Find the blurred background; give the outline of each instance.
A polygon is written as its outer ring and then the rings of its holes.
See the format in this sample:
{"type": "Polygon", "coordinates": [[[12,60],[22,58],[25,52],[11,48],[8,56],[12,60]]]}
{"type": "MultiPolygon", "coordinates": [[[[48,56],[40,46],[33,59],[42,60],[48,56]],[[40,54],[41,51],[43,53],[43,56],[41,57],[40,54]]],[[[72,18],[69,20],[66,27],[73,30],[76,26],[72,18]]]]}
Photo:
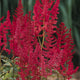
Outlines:
{"type": "MultiPolygon", "coordinates": [[[[72,29],[72,34],[74,41],[74,42],[76,46],[75,47],[75,51],[76,51],[74,55],[73,54],[74,58],[73,56],[73,62],[75,66],[74,69],[76,66],[80,66],[80,0],[60,0],[59,10],[60,14],[58,15],[59,17],[58,22],[64,22],[67,27],[67,28],[71,29],[70,28],[72,29]]],[[[5,20],[7,13],[8,9],[10,12],[10,14],[13,15],[18,4],[18,0],[0,0],[0,19],[3,15],[4,16],[4,20],[3,21],[5,20]]],[[[24,14],[28,13],[28,11],[32,11],[33,9],[34,3],[35,5],[35,0],[22,0],[22,3],[24,8],[23,8],[24,10],[24,14]]],[[[12,20],[12,16],[11,15],[11,20],[12,20]]],[[[11,56],[5,55],[9,57],[11,56]]]]}

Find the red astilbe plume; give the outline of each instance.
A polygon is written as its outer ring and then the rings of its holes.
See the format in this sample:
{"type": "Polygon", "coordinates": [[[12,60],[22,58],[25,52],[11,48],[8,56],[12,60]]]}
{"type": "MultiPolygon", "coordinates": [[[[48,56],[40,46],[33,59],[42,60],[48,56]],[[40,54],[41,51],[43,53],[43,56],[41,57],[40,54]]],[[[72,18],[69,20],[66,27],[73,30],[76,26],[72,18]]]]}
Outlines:
{"type": "MultiPolygon", "coordinates": [[[[57,15],[59,12],[58,13],[59,8],[58,10],[59,2],[59,0],[56,0],[56,3],[55,0],[41,0],[41,3],[40,0],[36,0],[36,2],[34,6],[33,12],[34,14],[33,18],[35,30],[36,31],[36,35],[38,35],[40,31],[45,29],[45,30],[49,29],[47,28],[49,24],[52,24],[53,25],[57,23],[57,15]]],[[[50,26],[53,27],[54,29],[54,26],[50,26]]]]}
{"type": "Polygon", "coordinates": [[[78,70],[78,66],[74,71],[73,63],[72,62],[73,54],[75,53],[73,49],[74,49],[73,40],[71,34],[71,29],[69,30],[65,27],[64,23],[61,23],[59,26],[58,30],[57,28],[57,38],[58,36],[57,43],[57,49],[59,54],[62,49],[62,55],[63,53],[60,65],[61,66],[57,68],[60,73],[65,77],[63,78],[68,78],[68,79],[72,77],[70,76],[78,70]]]}
{"type": "Polygon", "coordinates": [[[15,15],[18,17],[22,15],[22,17],[24,13],[23,10],[22,2],[21,1],[23,0],[19,0],[18,7],[17,6],[15,13],[16,11],[15,15]]]}
{"type": "MultiPolygon", "coordinates": [[[[12,26],[10,28],[10,34],[11,32],[10,39],[10,49],[11,49],[13,54],[18,57],[19,57],[18,61],[16,61],[16,64],[18,64],[20,68],[20,73],[19,71],[20,76],[22,79],[23,80],[27,80],[31,78],[32,80],[39,79],[39,75],[38,77],[39,73],[40,75],[38,67],[39,65],[38,60],[38,56],[36,51],[37,51],[35,47],[36,46],[37,42],[37,39],[35,39],[34,30],[34,28],[32,24],[31,19],[30,12],[28,17],[28,15],[23,16],[22,13],[24,12],[20,13],[18,12],[22,10],[22,4],[21,7],[19,4],[18,6],[17,10],[16,13],[17,11],[16,15],[18,16],[14,16],[14,20],[12,22],[12,26]],[[31,77],[32,75],[32,79],[31,77]],[[35,51],[34,49],[35,48],[35,51]]],[[[21,4],[21,0],[19,2],[19,3],[20,5],[21,4]]]]}
{"type": "MultiPolygon", "coordinates": [[[[41,3],[40,0],[36,0],[36,4],[34,6],[33,14],[34,12],[33,21],[36,34],[38,37],[39,42],[41,46],[42,51],[41,52],[40,59],[41,67],[40,65],[41,69],[41,73],[43,73],[41,75],[45,77],[46,76],[47,77],[49,73],[51,76],[52,69],[51,71],[52,67],[50,69],[51,64],[48,63],[53,59],[53,55],[52,57],[53,53],[54,53],[54,54],[56,58],[58,56],[56,55],[55,54],[57,53],[53,52],[55,49],[53,47],[56,45],[54,44],[56,41],[55,36],[52,35],[56,32],[55,31],[54,29],[58,28],[55,26],[57,22],[57,15],[59,12],[58,13],[59,0],[56,0],[56,2],[53,0],[41,0],[41,3]],[[43,71],[42,64],[45,66],[44,69],[43,71]],[[49,71],[47,72],[46,68],[47,70],[49,67],[49,71]],[[42,38],[42,41],[39,39],[42,38]],[[48,37],[45,37],[46,36],[48,37]],[[51,60],[48,60],[49,59],[51,60]]],[[[54,63],[53,64],[57,62],[59,65],[58,59],[55,58],[53,61],[54,63]]]]}
{"type": "Polygon", "coordinates": [[[58,53],[56,45],[57,45],[57,39],[55,35],[56,30],[53,30],[51,26],[50,28],[51,25],[50,24],[48,30],[45,34],[45,39],[43,45],[42,47],[41,45],[42,49],[42,56],[44,56],[45,67],[45,71],[44,76],[47,76],[52,74],[52,70],[55,69],[53,70],[58,70],[56,68],[60,66],[61,61],[63,54],[61,50],[59,55],[59,53],[58,53]],[[48,70],[48,71],[47,72],[47,70],[48,70]]]}
{"type": "MultiPolygon", "coordinates": [[[[52,58],[53,52],[55,49],[53,48],[55,44],[52,44],[56,42],[54,41],[56,41],[54,36],[52,35],[56,32],[55,31],[54,29],[58,28],[55,26],[57,22],[57,18],[58,20],[57,15],[59,12],[58,13],[59,8],[58,10],[59,2],[59,0],[54,1],[56,0],[41,0],[41,3],[40,0],[36,0],[36,4],[35,2],[33,13],[34,13],[33,20],[35,31],[37,37],[38,35],[39,42],[41,46],[42,52],[40,59],[41,61],[40,60],[41,64],[45,63],[44,64],[45,67],[44,72],[40,72],[44,74],[43,76],[48,76],[48,74],[51,74],[51,69],[53,69],[49,67],[52,65],[48,63],[50,62],[48,61],[50,61],[54,58],[52,58]],[[47,69],[50,68],[49,70],[47,73],[46,69],[47,69]],[[40,38],[42,38],[42,41],[40,41],[40,38]],[[44,58],[42,61],[41,58],[44,58]],[[48,60],[49,58],[50,60],[48,60]],[[40,33],[41,32],[43,33],[40,33]],[[46,36],[48,37],[45,37],[46,36]]],[[[57,63],[54,61],[59,61],[54,59],[53,62],[57,63]]],[[[42,67],[41,65],[40,67],[42,67]]],[[[57,58],[57,55],[56,56],[57,58]]]]}
{"type": "MultiPolygon", "coordinates": [[[[7,34],[6,36],[7,32],[8,34],[9,26],[11,26],[10,15],[9,11],[8,10],[7,15],[6,21],[5,21],[2,23],[0,23],[0,49],[2,54],[3,50],[4,50],[10,54],[10,50],[8,49],[7,48],[7,34]]],[[[0,20],[0,21],[4,18],[3,16],[0,20]]]]}

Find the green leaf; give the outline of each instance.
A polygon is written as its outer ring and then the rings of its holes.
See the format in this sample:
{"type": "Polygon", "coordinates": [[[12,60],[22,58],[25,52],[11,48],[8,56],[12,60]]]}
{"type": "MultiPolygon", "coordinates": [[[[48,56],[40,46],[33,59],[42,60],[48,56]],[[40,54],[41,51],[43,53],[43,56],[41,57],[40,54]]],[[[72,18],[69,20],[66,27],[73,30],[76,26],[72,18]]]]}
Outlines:
{"type": "Polygon", "coordinates": [[[2,80],[5,80],[11,76],[12,75],[7,72],[5,75],[4,79],[2,80]]]}
{"type": "Polygon", "coordinates": [[[12,66],[11,63],[8,62],[3,65],[7,66],[12,66]]]}

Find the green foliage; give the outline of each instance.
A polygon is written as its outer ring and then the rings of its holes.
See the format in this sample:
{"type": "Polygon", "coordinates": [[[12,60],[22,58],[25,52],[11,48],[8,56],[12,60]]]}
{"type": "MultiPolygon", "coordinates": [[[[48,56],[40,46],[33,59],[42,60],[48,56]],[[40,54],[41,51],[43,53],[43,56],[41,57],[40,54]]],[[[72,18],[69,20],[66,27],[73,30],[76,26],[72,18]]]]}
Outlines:
{"type": "Polygon", "coordinates": [[[0,69],[0,79],[5,80],[13,80],[14,79],[15,80],[19,75],[17,73],[19,69],[20,68],[16,65],[15,64],[15,59],[12,59],[12,60],[5,56],[1,55],[2,66],[1,64],[0,69]],[[14,76],[14,74],[15,74],[15,75],[14,76]]]}

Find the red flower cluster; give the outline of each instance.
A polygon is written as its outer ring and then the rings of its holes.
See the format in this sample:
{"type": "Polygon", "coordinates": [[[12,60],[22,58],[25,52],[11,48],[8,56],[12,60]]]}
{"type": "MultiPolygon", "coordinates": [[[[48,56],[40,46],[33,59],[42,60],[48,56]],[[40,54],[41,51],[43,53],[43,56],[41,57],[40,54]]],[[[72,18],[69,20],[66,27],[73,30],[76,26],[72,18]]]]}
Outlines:
{"type": "MultiPolygon", "coordinates": [[[[4,46],[6,46],[7,38],[6,40],[6,35],[8,28],[10,31],[10,41],[9,39],[10,45],[10,49],[12,54],[18,57],[20,57],[16,60],[16,64],[19,65],[20,69],[19,73],[22,80],[41,80],[44,78],[48,78],[46,77],[53,74],[52,71],[55,70],[56,70],[67,79],[71,78],[71,75],[77,71],[78,70],[78,66],[74,71],[73,68],[74,68],[73,66],[72,59],[74,52],[73,50],[74,48],[73,42],[71,34],[71,30],[67,31],[69,30],[65,27],[64,23],[61,23],[59,26],[59,28],[57,28],[57,18],[58,20],[57,14],[59,14],[58,10],[59,10],[58,8],[60,0],[41,0],[36,0],[33,11],[34,14],[31,21],[31,12],[30,12],[24,16],[23,15],[23,7],[21,3],[21,0],[19,0],[18,9],[17,7],[16,12],[14,16],[13,15],[13,20],[11,24],[10,19],[10,14],[8,10],[8,13],[7,18],[5,22],[0,24],[0,41],[3,39],[4,40],[3,42],[5,43],[0,42],[0,45],[1,46],[4,44],[4,46]]],[[[10,52],[8,49],[4,48],[6,50],[10,52]]],[[[16,79],[19,80],[19,78],[16,79]]]]}
{"type": "Polygon", "coordinates": [[[62,23],[58,26],[60,27],[57,29],[58,40],[57,38],[57,49],[59,53],[61,52],[62,53],[62,57],[61,62],[59,67],[57,68],[60,73],[65,77],[69,79],[70,77],[71,79],[71,75],[77,71],[79,67],[77,67],[74,71],[73,63],[72,62],[73,54],[76,52],[73,50],[74,48],[73,42],[71,34],[71,29],[69,30],[65,27],[64,23],[62,23]]]}
{"type": "MultiPolygon", "coordinates": [[[[7,13],[7,17],[5,22],[1,23],[0,24],[0,51],[2,54],[3,50],[6,50],[10,55],[10,51],[11,50],[7,49],[7,35],[6,35],[8,32],[9,26],[11,25],[10,21],[9,10],[7,13]]],[[[3,16],[0,20],[1,22],[3,18],[4,18],[3,16]]]]}

